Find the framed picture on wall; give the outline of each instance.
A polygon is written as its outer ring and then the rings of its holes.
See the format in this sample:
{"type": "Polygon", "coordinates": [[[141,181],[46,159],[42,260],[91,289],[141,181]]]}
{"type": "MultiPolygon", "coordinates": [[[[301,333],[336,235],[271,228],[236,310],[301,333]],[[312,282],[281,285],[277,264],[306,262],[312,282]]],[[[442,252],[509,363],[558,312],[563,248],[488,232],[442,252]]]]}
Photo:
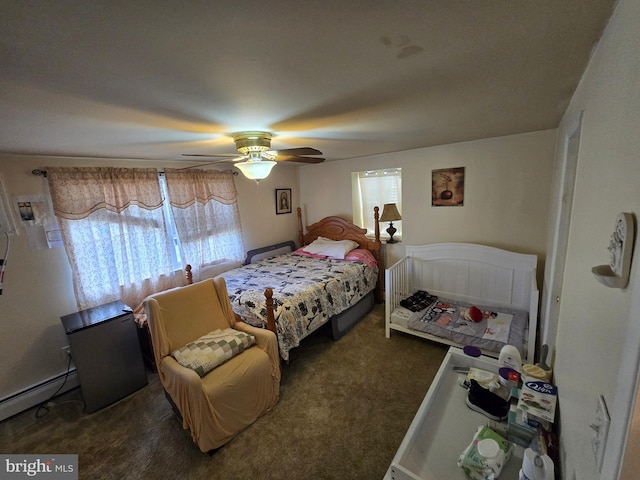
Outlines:
{"type": "Polygon", "coordinates": [[[465,167],[458,167],[456,168],[440,169],[432,170],[431,180],[432,186],[432,206],[464,206],[464,187],[465,167]]]}
{"type": "Polygon", "coordinates": [[[286,214],[292,212],[291,197],[291,188],[287,189],[276,189],[276,214],[286,214]]]}
{"type": "Polygon", "coordinates": [[[18,208],[20,215],[21,221],[31,221],[35,220],[35,216],[32,204],[31,202],[17,202],[18,208]]]}

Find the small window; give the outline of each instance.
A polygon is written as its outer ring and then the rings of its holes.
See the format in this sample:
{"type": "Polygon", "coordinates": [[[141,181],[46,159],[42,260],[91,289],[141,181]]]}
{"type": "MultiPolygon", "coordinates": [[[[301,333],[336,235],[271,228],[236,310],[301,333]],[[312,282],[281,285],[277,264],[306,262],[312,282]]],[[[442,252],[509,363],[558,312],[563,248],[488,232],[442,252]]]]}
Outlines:
{"type": "MultiPolygon", "coordinates": [[[[373,215],[373,209],[376,205],[380,208],[379,213],[381,216],[384,203],[395,203],[402,214],[402,177],[401,168],[389,168],[391,169],[372,170],[352,173],[352,188],[353,222],[360,227],[367,229],[367,234],[372,236],[375,230],[373,215]]],[[[402,221],[393,224],[397,231],[393,238],[401,238],[402,232],[402,221]]],[[[380,225],[381,236],[383,239],[389,237],[385,231],[387,225],[380,225]]]]}

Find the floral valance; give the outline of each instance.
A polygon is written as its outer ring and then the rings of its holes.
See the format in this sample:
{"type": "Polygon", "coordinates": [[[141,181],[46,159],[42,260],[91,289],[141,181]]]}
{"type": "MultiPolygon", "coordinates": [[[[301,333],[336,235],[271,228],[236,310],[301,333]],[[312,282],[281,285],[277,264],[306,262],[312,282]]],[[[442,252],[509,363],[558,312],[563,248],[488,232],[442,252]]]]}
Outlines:
{"type": "Polygon", "coordinates": [[[49,182],[54,213],[59,217],[71,220],[81,219],[100,209],[104,209],[118,213],[131,206],[136,206],[149,210],[160,208],[162,204],[162,197],[159,184],[157,169],[135,169],[104,167],[91,167],[87,168],[71,167],[47,167],[47,177],[49,182]]]}
{"type": "Polygon", "coordinates": [[[197,202],[204,204],[212,200],[228,205],[236,203],[237,199],[237,191],[234,184],[232,172],[228,171],[203,170],[199,169],[180,170],[175,169],[165,169],[165,175],[171,206],[178,208],[186,208],[197,202]]]}

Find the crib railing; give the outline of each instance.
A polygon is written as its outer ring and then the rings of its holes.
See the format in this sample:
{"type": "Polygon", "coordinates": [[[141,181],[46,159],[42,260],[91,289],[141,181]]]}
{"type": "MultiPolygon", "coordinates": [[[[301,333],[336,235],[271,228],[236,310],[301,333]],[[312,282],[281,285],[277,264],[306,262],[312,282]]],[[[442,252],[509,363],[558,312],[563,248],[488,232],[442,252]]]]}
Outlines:
{"type": "Polygon", "coordinates": [[[385,314],[386,318],[385,327],[385,334],[388,339],[390,335],[389,320],[392,312],[400,305],[400,301],[411,295],[410,275],[411,271],[411,257],[405,257],[385,270],[385,314]]]}

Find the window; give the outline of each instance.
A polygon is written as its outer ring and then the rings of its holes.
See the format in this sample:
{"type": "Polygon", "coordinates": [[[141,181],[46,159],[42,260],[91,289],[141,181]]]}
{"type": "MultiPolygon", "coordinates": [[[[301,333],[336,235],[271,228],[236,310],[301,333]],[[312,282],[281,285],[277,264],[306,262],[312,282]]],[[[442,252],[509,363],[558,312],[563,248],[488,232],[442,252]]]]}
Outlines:
{"type": "MultiPolygon", "coordinates": [[[[368,234],[372,235],[375,230],[373,215],[373,209],[376,205],[380,208],[379,212],[381,216],[384,203],[395,203],[402,214],[402,198],[401,193],[402,177],[401,168],[390,168],[388,169],[374,170],[352,173],[352,188],[353,220],[355,224],[367,229],[368,234]]],[[[401,237],[402,233],[401,221],[393,224],[397,231],[394,237],[401,237]]],[[[380,225],[382,238],[387,236],[385,230],[386,226],[380,225]]]]}
{"type": "Polygon", "coordinates": [[[193,170],[165,169],[165,177],[172,219],[179,242],[181,256],[184,262],[191,265],[195,281],[200,278],[200,268],[222,260],[233,261],[241,261],[244,257],[244,248],[236,190],[232,173],[212,170],[193,170]]]}
{"type": "Polygon", "coordinates": [[[196,267],[221,258],[243,258],[242,236],[236,199],[237,195],[231,174],[206,173],[192,172],[174,175],[174,183],[158,175],[156,169],[132,169],[107,167],[79,168],[51,168],[47,169],[53,207],[60,226],[65,248],[72,268],[74,287],[79,308],[85,309],[119,299],[133,308],[150,294],[183,284],[181,271],[187,261],[196,267]],[[206,192],[205,197],[194,199],[192,193],[206,192]],[[176,208],[176,201],[184,203],[176,208]],[[200,176],[205,180],[198,183],[200,176]]]}
{"type": "Polygon", "coordinates": [[[78,308],[85,309],[120,299],[131,307],[137,306],[146,295],[178,285],[179,278],[171,264],[169,243],[162,206],[163,201],[155,169],[132,169],[108,167],[75,168],[71,167],[49,168],[47,173],[54,212],[58,220],[66,252],[70,262],[78,308]]]}

